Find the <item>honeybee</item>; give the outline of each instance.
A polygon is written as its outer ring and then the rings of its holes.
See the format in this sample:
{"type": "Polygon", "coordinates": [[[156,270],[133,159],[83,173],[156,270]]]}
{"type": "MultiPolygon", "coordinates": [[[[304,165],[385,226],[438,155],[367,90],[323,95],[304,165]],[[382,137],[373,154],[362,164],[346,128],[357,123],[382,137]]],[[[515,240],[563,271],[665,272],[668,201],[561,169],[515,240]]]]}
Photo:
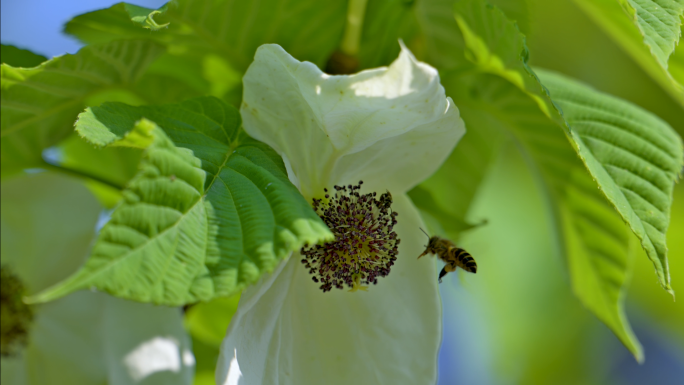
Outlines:
{"type": "Polygon", "coordinates": [[[456,247],[452,241],[436,236],[430,237],[421,227],[421,230],[429,237],[429,242],[425,250],[418,258],[418,259],[427,254],[435,254],[446,263],[439,275],[439,283],[441,283],[443,278],[447,273],[455,271],[459,267],[468,272],[472,273],[476,273],[477,265],[475,261],[469,253],[463,249],[456,247]]]}

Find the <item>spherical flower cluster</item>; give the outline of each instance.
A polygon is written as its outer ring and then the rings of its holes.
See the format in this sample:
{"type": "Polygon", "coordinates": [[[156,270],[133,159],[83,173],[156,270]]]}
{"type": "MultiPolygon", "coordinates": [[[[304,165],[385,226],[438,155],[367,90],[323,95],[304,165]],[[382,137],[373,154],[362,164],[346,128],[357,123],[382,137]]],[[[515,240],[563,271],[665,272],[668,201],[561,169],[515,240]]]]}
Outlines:
{"type": "Polygon", "coordinates": [[[396,217],[399,213],[391,211],[391,196],[388,192],[375,199],[376,193],[359,194],[359,190],[364,182],[360,181],[358,185],[334,186],[336,193],[331,197],[326,188],[325,199],[313,199],[313,207],[335,236],[334,240],[325,244],[302,248],[301,253],[305,258],[301,261],[313,276],[313,282],[322,282],[320,289],[324,292],[329,291],[334,287],[342,290],[344,286],[351,287],[350,291],[365,290],[369,284],[377,284],[377,278],[388,276],[391,267],[397,259],[399,240],[393,229],[397,222],[396,217]]]}
{"type": "Polygon", "coordinates": [[[0,353],[3,357],[14,355],[27,344],[29,325],[33,318],[33,310],[21,300],[24,294],[24,287],[22,282],[17,275],[10,271],[10,266],[3,266],[0,268],[1,274],[1,280],[0,300],[2,311],[2,316],[1,331],[2,339],[0,353]]]}

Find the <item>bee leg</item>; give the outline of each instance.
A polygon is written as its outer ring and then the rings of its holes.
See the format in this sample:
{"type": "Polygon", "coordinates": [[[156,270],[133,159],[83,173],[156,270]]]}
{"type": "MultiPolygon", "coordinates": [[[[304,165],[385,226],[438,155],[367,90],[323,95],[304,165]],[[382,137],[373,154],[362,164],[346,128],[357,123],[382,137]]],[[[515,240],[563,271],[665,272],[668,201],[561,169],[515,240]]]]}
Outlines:
{"type": "Polygon", "coordinates": [[[440,272],[438,282],[440,283],[442,282],[442,278],[449,272],[446,271],[446,267],[449,265],[445,265],[441,271],[440,272]]]}

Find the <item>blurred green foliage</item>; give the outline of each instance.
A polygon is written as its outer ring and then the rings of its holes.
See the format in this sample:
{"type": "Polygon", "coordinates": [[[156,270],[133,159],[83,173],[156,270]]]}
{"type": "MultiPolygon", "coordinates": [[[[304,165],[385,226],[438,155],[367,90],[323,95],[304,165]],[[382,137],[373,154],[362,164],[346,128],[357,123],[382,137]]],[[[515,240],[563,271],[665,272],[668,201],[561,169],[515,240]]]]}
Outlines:
{"type": "Polygon", "coordinates": [[[185,315],[185,325],[193,340],[193,350],[197,362],[194,385],[214,385],[215,364],[219,356],[219,349],[222,341],[226,334],[231,320],[237,309],[240,295],[228,297],[222,297],[190,306],[185,315]]]}
{"type": "MultiPolygon", "coordinates": [[[[472,337],[468,338],[461,332],[445,332],[443,349],[449,349],[451,362],[465,361],[453,369],[440,371],[440,383],[476,383],[464,372],[472,367],[493,371],[492,378],[477,383],[564,384],[668,384],[677,382],[684,364],[684,306],[662,290],[643,251],[638,248],[633,275],[627,294],[626,310],[635,325],[636,333],[646,345],[646,363],[640,366],[625,360],[625,353],[610,332],[585,310],[570,291],[570,284],[564,265],[551,246],[539,196],[516,150],[509,148],[487,175],[488,181],[478,192],[478,201],[467,217],[472,220],[488,219],[490,224],[464,234],[460,243],[478,259],[478,276],[466,276],[464,282],[451,282],[451,287],[443,289],[445,305],[445,327],[463,328],[463,319],[469,317],[482,322],[486,326],[468,325],[472,337]],[[505,204],[510,201],[518,202],[517,208],[505,204]],[[523,217],[524,226],[516,226],[523,217]]],[[[531,65],[561,72],[591,85],[597,89],[630,101],[666,120],[680,135],[684,135],[684,109],[614,40],[571,0],[529,0],[528,29],[526,33],[531,65]]],[[[675,185],[670,227],[667,236],[671,277],[675,291],[680,290],[684,277],[684,183],[675,185]]],[[[459,145],[467,143],[469,133],[459,145]]],[[[680,41],[678,52],[684,47],[680,41]]]]}

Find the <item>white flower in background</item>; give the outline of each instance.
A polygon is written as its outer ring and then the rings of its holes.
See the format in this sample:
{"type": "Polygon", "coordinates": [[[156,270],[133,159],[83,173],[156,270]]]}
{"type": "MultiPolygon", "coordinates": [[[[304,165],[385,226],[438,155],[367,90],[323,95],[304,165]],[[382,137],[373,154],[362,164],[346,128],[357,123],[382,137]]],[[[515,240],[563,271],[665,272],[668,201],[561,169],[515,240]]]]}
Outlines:
{"type": "MultiPolygon", "coordinates": [[[[192,383],[195,363],[190,344],[190,338],[184,330],[180,309],[133,302],[113,297],[103,293],[80,291],[49,303],[32,306],[34,317],[28,328],[27,344],[10,357],[2,356],[1,383],[16,385],[49,385],[56,384],[101,385],[158,384],[171,385],[192,383]]],[[[101,206],[85,187],[73,179],[45,173],[39,173],[2,182],[2,257],[3,273],[9,267],[27,288],[29,294],[40,291],[71,275],[84,261],[93,238],[101,206]]]]}
{"type": "Polygon", "coordinates": [[[244,292],[222,345],[216,376],[218,384],[376,384],[380,383],[435,384],[438,350],[441,338],[441,306],[434,263],[416,259],[424,249],[425,235],[419,230],[423,222],[405,192],[436,171],[465,132],[464,125],[452,100],[446,97],[435,69],[419,61],[403,46],[400,56],[390,67],[369,70],[350,76],[328,76],[311,63],[297,61],[278,45],[265,45],[259,48],[244,78],[244,95],[241,113],[245,130],[252,136],[270,145],[283,157],[290,179],[310,202],[316,198],[315,205],[326,221],[338,238],[322,248],[304,249],[304,261],[300,252],[281,263],[275,272],[244,292]],[[394,202],[390,209],[382,210],[384,195],[389,190],[394,202]],[[372,233],[348,230],[364,226],[365,220],[380,224],[363,228],[372,233]],[[397,253],[393,253],[393,232],[401,241],[397,253]],[[345,241],[352,245],[358,242],[358,250],[338,248],[345,241]],[[357,212],[346,216],[343,211],[353,203],[357,212]],[[346,186],[346,191],[335,190],[335,185],[346,186]],[[344,269],[356,265],[356,273],[344,269]],[[345,287],[363,291],[336,290],[345,287]],[[361,190],[354,187],[363,180],[361,190]]]}

